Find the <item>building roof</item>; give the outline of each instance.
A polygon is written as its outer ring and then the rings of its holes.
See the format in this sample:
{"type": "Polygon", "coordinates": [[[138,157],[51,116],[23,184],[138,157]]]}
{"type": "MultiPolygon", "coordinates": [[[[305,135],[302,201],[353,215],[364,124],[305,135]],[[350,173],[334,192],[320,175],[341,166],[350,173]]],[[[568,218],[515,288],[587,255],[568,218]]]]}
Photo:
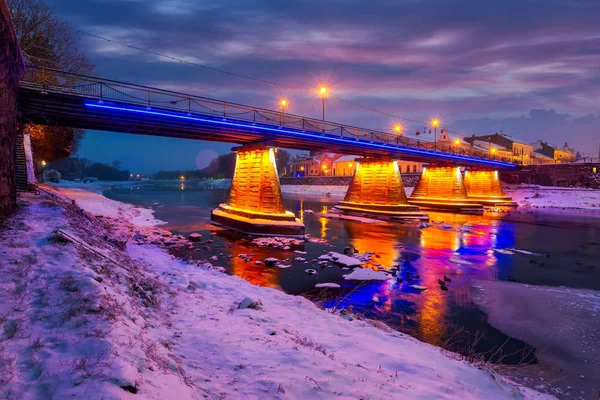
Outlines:
{"type": "Polygon", "coordinates": [[[537,151],[534,151],[534,155],[536,158],[540,158],[552,160],[554,161],[554,158],[546,155],[537,151]]]}
{"type": "Polygon", "coordinates": [[[473,142],[474,147],[477,147],[484,150],[488,150],[490,148],[494,148],[498,150],[505,151],[510,151],[510,150],[503,146],[493,143],[476,139],[473,142]]]}
{"type": "Polygon", "coordinates": [[[334,162],[353,162],[358,157],[354,155],[342,155],[342,156],[334,160],[334,162]]]}

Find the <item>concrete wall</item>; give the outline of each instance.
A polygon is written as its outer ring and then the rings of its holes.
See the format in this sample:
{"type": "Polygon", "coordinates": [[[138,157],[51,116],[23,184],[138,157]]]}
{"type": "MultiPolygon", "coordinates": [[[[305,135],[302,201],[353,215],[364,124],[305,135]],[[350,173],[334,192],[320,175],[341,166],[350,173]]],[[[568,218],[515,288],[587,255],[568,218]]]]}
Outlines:
{"type": "Polygon", "coordinates": [[[522,183],[537,184],[545,186],[578,187],[582,187],[600,189],[600,162],[595,163],[552,164],[543,165],[528,166],[516,171],[505,171],[501,172],[501,180],[508,183],[522,183]]]}
{"type": "MultiPolygon", "coordinates": [[[[280,177],[280,185],[323,185],[342,186],[346,186],[350,184],[352,177],[331,177],[306,177],[302,178],[280,177]]],[[[401,174],[404,186],[409,187],[415,187],[422,174],[406,174],[401,174]]]]}
{"type": "Polygon", "coordinates": [[[0,0],[0,219],[10,214],[16,206],[15,154],[16,144],[18,82],[25,72],[25,68],[7,4],[5,0],[0,0]]]}

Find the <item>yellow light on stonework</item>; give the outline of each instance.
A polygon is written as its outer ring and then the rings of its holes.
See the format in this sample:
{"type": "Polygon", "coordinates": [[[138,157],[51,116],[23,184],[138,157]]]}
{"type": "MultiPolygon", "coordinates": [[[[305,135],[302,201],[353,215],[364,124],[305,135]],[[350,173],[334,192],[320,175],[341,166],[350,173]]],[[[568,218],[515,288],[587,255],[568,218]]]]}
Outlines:
{"type": "Polygon", "coordinates": [[[321,96],[325,96],[327,93],[328,89],[326,87],[322,86],[321,88],[320,86],[319,92],[321,96]]]}
{"type": "Polygon", "coordinates": [[[300,168],[300,171],[304,171],[305,169],[304,165],[303,167],[302,165],[300,168]]]}
{"type": "Polygon", "coordinates": [[[41,163],[42,166],[46,166],[46,164],[47,164],[45,160],[42,160],[41,163]]]}
{"type": "Polygon", "coordinates": [[[460,143],[461,143],[459,139],[456,139],[454,142],[455,145],[460,145],[460,143]]]}
{"type": "Polygon", "coordinates": [[[437,127],[439,124],[439,120],[437,119],[433,119],[431,123],[433,127],[437,127]]]}
{"type": "Polygon", "coordinates": [[[493,155],[496,151],[496,149],[495,148],[491,148],[491,152],[493,155]]]}

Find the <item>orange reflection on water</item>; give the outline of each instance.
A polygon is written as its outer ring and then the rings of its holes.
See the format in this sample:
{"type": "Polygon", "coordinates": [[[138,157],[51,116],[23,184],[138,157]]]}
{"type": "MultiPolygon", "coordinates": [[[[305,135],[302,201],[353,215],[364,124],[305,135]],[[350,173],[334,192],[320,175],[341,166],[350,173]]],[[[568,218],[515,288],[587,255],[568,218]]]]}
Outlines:
{"type": "Polygon", "coordinates": [[[373,257],[368,266],[374,269],[378,269],[375,264],[379,264],[382,268],[387,269],[398,263],[400,252],[395,246],[398,240],[397,236],[402,234],[403,229],[406,234],[406,229],[399,226],[392,228],[388,225],[380,224],[362,224],[350,222],[345,225],[350,245],[355,249],[361,253],[370,252],[374,252],[373,257]]]}
{"type": "Polygon", "coordinates": [[[230,253],[233,257],[231,258],[232,274],[241,277],[253,284],[260,286],[279,288],[279,279],[282,271],[277,267],[267,267],[264,263],[256,265],[256,261],[262,261],[269,256],[269,248],[251,247],[236,245],[230,249],[230,253]],[[243,257],[239,257],[240,253],[252,258],[252,261],[246,262],[243,257]]]}

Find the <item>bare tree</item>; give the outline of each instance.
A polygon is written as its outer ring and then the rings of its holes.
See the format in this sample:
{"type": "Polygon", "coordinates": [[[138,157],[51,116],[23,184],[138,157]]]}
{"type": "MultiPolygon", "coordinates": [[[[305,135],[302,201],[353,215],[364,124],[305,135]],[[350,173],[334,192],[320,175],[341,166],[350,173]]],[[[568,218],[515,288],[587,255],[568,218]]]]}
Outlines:
{"type": "MultiPolygon", "coordinates": [[[[21,49],[28,65],[54,69],[81,74],[89,74],[93,73],[93,67],[79,46],[79,39],[63,19],[59,17],[49,5],[39,0],[8,0],[8,5],[10,10],[21,49]]],[[[30,128],[34,153],[37,159],[49,161],[68,156],[76,150],[84,134],[84,130],[51,126],[41,126],[37,125],[30,128]]],[[[50,83],[48,75],[36,68],[29,68],[27,72],[27,79],[50,83]]],[[[24,124],[20,124],[19,129],[24,129],[24,124]]]]}

